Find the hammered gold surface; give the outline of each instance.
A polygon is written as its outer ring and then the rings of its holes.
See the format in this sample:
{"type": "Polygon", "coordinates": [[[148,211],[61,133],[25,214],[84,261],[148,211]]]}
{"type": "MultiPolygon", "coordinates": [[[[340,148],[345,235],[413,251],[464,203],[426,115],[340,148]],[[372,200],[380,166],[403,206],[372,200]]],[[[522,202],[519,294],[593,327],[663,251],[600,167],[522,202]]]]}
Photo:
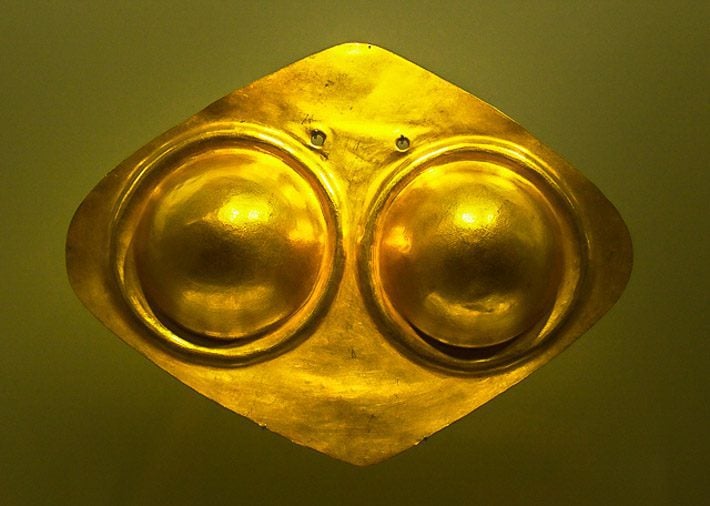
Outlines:
{"type": "Polygon", "coordinates": [[[172,375],[204,395],[295,442],[352,463],[367,464],[383,460],[415,444],[509,388],[556,355],[600,318],[622,293],[631,269],[629,233],[615,209],[589,181],[509,118],[482,101],[392,53],[368,44],[344,44],[311,56],[232,93],[145,146],[101,181],[77,210],[67,239],[67,264],[73,287],[86,306],[115,333],[172,375]]]}

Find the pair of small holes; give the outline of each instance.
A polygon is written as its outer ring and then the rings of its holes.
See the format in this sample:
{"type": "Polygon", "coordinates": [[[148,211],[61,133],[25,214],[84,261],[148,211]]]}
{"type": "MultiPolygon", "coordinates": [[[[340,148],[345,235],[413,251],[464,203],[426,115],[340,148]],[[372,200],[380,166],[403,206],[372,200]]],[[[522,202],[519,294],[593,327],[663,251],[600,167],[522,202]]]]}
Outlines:
{"type": "MultiPolygon", "coordinates": [[[[325,133],[320,130],[314,130],[311,132],[310,141],[312,146],[316,148],[321,148],[324,146],[327,137],[325,133]]],[[[406,136],[402,135],[395,140],[395,145],[396,149],[400,152],[406,152],[410,147],[410,140],[406,136]]]]}

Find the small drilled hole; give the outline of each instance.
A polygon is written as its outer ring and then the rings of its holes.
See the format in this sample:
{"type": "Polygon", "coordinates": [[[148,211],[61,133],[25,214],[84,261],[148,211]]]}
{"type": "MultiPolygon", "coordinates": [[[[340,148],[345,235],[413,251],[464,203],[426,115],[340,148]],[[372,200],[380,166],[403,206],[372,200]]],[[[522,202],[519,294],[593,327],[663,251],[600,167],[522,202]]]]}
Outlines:
{"type": "Polygon", "coordinates": [[[408,150],[410,146],[410,141],[406,136],[402,135],[396,139],[395,144],[397,150],[403,152],[408,150]]]}
{"type": "Polygon", "coordinates": [[[312,130],[310,141],[313,146],[318,148],[322,147],[325,143],[326,138],[326,134],[319,130],[312,130]]]}

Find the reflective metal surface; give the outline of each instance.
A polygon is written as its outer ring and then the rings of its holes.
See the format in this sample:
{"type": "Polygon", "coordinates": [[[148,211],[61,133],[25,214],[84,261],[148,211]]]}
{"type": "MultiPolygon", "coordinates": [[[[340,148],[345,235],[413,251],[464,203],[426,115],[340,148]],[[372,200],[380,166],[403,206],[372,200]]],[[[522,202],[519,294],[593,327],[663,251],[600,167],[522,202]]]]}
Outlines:
{"type": "Polygon", "coordinates": [[[73,287],[86,306],[116,334],[174,376],[211,399],[303,445],[358,465],[380,461],[413,445],[499,394],[554,357],[602,316],[621,294],[632,268],[629,234],[615,209],[591,183],[513,121],[480,100],[392,53],[368,44],[344,44],[316,54],[230,94],[139,150],[98,184],[76,212],[67,241],[67,264],[73,287]]]}

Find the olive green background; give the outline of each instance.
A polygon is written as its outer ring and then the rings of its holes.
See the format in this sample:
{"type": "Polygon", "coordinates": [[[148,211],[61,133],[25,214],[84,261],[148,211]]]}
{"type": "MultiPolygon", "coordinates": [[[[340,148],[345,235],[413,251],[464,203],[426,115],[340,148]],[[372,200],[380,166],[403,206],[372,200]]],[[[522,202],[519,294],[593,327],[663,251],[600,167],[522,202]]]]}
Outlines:
{"type": "Polygon", "coordinates": [[[698,504],[708,496],[709,440],[708,247],[709,14],[708,2],[380,2],[119,2],[2,2],[0,21],[0,118],[1,324],[3,348],[0,357],[0,503],[5,505],[222,504],[638,504],[650,505],[698,504]],[[379,465],[359,469],[295,445],[214,404],[165,374],[106,330],[81,306],[69,287],[64,268],[64,238],[73,211],[102,176],[140,146],[223,95],[300,58],[337,43],[354,40],[375,43],[404,56],[495,105],[531,131],[594,181],[623,214],[634,239],[635,265],[630,285],[616,307],[576,344],[519,385],[417,447],[379,465]]]}

